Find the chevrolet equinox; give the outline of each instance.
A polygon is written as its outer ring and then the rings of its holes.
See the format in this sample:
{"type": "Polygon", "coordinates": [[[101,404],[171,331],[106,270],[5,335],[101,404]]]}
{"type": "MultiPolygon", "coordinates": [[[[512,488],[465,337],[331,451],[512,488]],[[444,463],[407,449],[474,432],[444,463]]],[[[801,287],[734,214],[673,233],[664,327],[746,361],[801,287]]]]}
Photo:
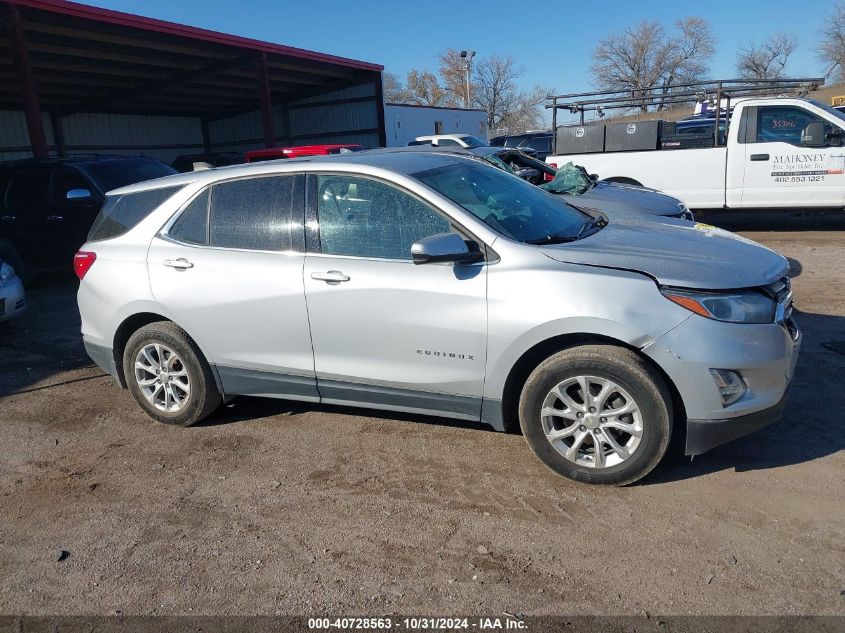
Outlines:
{"type": "Polygon", "coordinates": [[[578,208],[512,175],[474,160],[440,153],[383,151],[233,166],[167,177],[111,191],[75,263],[84,343],[91,358],[129,391],[145,413],[160,422],[185,426],[197,423],[234,396],[249,395],[384,409],[483,422],[500,431],[519,427],[538,459],[558,474],[583,482],[620,485],[636,481],[652,470],[666,453],[672,433],[685,433],[686,453],[693,456],[779,419],[802,339],[793,319],[787,260],[765,247],[714,227],[578,208]]]}

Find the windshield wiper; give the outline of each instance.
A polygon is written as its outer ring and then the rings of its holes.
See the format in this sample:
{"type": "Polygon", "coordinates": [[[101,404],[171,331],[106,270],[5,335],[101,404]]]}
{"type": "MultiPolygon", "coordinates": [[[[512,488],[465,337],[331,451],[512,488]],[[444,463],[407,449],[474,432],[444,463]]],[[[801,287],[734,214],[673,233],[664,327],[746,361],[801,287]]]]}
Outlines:
{"type": "Polygon", "coordinates": [[[525,243],[535,245],[539,245],[554,244],[572,242],[578,239],[577,236],[574,236],[566,234],[554,234],[548,235],[542,237],[529,240],[525,240],[525,243]]]}
{"type": "Polygon", "coordinates": [[[579,230],[575,237],[576,240],[586,237],[593,229],[600,229],[607,225],[607,220],[601,216],[595,216],[586,221],[579,230]]]}

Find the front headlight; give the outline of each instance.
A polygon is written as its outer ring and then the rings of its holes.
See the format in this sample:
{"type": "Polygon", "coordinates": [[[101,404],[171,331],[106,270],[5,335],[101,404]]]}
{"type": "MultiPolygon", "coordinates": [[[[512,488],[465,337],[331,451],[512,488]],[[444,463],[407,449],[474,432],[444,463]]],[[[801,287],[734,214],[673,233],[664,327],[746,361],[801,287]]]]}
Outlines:
{"type": "Polygon", "coordinates": [[[755,290],[727,292],[708,292],[669,288],[664,288],[660,290],[666,298],[683,307],[704,317],[725,322],[754,324],[759,323],[774,323],[776,304],[773,299],[755,290]]]}
{"type": "Polygon", "coordinates": [[[11,279],[15,273],[13,268],[9,264],[5,263],[0,264],[0,287],[5,286],[11,279]]]}

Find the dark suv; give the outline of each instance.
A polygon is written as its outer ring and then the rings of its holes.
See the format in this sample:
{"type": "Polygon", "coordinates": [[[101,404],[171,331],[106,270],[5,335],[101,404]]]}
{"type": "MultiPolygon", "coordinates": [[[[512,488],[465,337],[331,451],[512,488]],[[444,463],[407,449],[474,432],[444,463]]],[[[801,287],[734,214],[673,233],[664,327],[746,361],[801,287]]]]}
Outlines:
{"type": "Polygon", "coordinates": [[[552,136],[551,132],[527,132],[520,134],[503,136],[499,136],[492,139],[489,144],[493,146],[513,148],[517,148],[529,155],[543,161],[552,151],[552,136]]]}
{"type": "Polygon", "coordinates": [[[100,209],[107,191],[135,183],[176,173],[174,169],[155,159],[142,157],[102,156],[82,156],[64,159],[33,159],[0,164],[0,257],[10,263],[20,274],[27,275],[39,270],[70,269],[74,254],[85,241],[89,229],[100,209]]]}

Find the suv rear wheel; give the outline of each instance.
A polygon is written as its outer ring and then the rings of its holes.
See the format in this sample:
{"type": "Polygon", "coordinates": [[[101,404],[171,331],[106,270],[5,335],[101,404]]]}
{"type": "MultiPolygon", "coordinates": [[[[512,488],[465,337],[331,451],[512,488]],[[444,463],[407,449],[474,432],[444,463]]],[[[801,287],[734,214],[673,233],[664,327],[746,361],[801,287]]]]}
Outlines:
{"type": "Polygon", "coordinates": [[[570,348],[552,355],[534,370],[524,385],[519,406],[520,423],[524,436],[540,461],[555,472],[571,479],[594,484],[625,485],[641,479],[654,468],[666,452],[671,433],[672,408],[670,394],[662,379],[635,353],[623,348],[605,345],[591,345],[570,348]]]}
{"type": "Polygon", "coordinates": [[[124,350],[123,362],[124,378],[133,397],[149,416],[163,423],[181,426],[190,426],[205,418],[219,406],[221,398],[210,368],[196,345],[181,328],[170,322],[153,322],[137,330],[130,338],[124,350]]]}

